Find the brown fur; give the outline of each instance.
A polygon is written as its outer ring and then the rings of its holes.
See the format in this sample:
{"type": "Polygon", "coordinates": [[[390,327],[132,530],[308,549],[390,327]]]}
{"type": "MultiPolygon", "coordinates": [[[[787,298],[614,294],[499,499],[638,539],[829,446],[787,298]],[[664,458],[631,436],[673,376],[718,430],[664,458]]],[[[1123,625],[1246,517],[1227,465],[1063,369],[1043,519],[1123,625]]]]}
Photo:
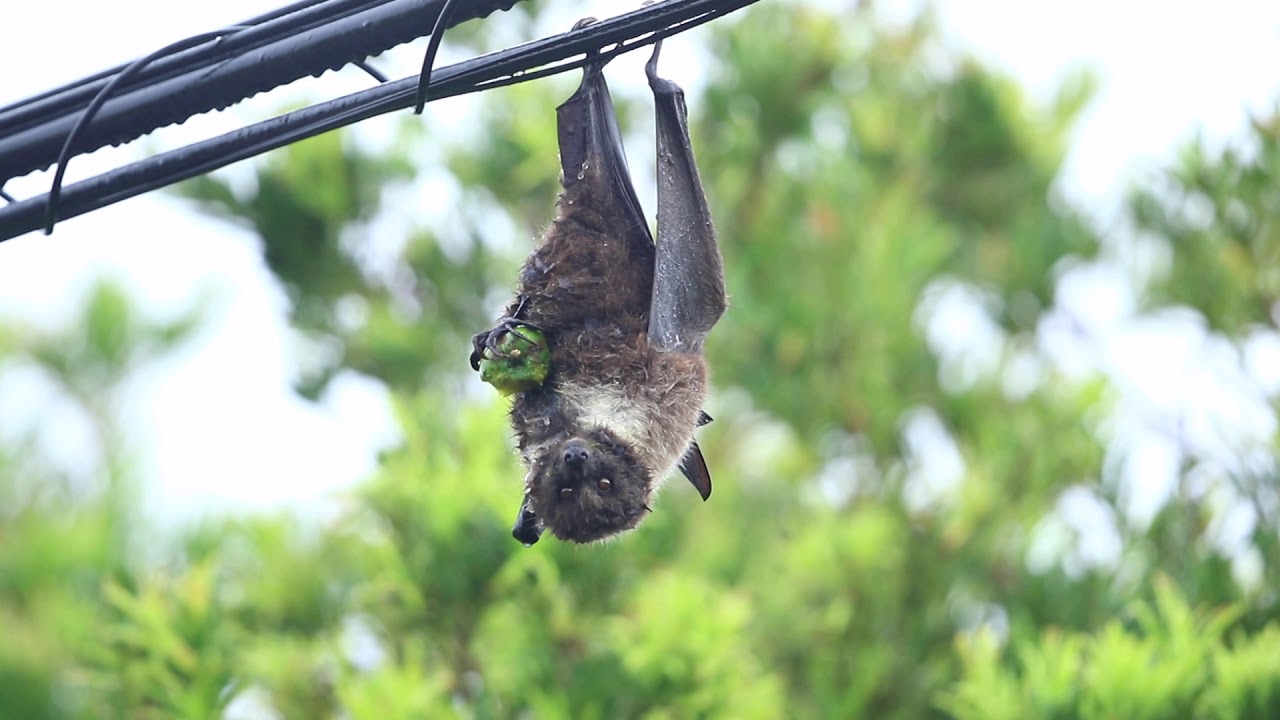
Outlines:
{"type": "Polygon", "coordinates": [[[706,396],[706,364],[701,354],[660,352],[648,346],[647,335],[653,279],[654,248],[646,228],[627,222],[628,214],[608,188],[607,178],[589,178],[571,185],[559,200],[559,214],[522,269],[519,294],[506,313],[543,330],[551,353],[551,373],[542,387],[517,395],[510,413],[521,453],[530,470],[527,490],[536,513],[558,537],[585,543],[635,526],[645,514],[653,491],[687,451],[706,396]],[[599,415],[587,411],[601,396],[617,409],[616,420],[603,425],[609,438],[599,448],[622,446],[594,473],[612,475],[610,492],[603,498],[590,487],[598,478],[586,478],[588,487],[571,494],[569,505],[557,500],[559,489],[570,483],[555,457],[564,441],[601,431],[599,415]]]}
{"type": "Polygon", "coordinates": [[[551,358],[549,374],[540,386],[516,395],[510,415],[527,473],[524,500],[512,531],[514,538],[531,545],[546,527],[563,540],[594,542],[634,527],[648,514],[651,498],[661,481],[678,466],[705,500],[711,493],[711,478],[692,433],[707,417],[701,412],[707,384],[701,341],[725,310],[723,272],[711,220],[690,147],[682,89],[655,74],[660,42],[645,70],[655,99],[659,169],[659,248],[655,248],[630,180],[611,99],[602,72],[606,58],[587,65],[579,90],[556,109],[563,191],[558,204],[558,215],[522,268],[518,295],[496,326],[473,337],[472,367],[478,369],[488,353],[499,353],[504,333],[519,333],[522,324],[541,330],[551,358]]]}

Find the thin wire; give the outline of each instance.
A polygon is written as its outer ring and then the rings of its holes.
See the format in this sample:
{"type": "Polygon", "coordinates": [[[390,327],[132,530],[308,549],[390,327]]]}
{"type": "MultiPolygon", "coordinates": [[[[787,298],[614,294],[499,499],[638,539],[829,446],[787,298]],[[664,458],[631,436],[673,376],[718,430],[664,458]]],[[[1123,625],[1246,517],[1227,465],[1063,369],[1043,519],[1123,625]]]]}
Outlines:
{"type": "Polygon", "coordinates": [[[15,198],[7,192],[0,185],[0,198],[3,198],[6,202],[11,204],[17,202],[16,198],[15,198]]]}
{"type": "Polygon", "coordinates": [[[703,24],[729,13],[717,9],[683,22],[671,25],[661,30],[629,40],[620,41],[608,50],[602,49],[590,52],[584,57],[553,64],[531,71],[515,71],[507,75],[476,83],[468,92],[480,92],[535,80],[580,68],[595,60],[607,60],[646,45],[660,43],[662,39],[675,35],[703,24]]]}
{"type": "Polygon", "coordinates": [[[428,100],[429,85],[432,68],[441,43],[444,31],[459,3],[458,0],[446,0],[437,18],[431,33],[420,76],[415,96],[414,115],[421,115],[428,100]]]}
{"type": "Polygon", "coordinates": [[[57,220],[57,211],[64,177],[75,142],[87,127],[114,90],[150,63],[167,55],[201,45],[212,40],[217,41],[223,37],[248,28],[250,26],[233,26],[225,29],[200,34],[166,46],[132,63],[109,81],[96,95],[84,111],[67,137],[58,158],[56,172],[47,198],[44,234],[50,235],[57,220]]]}
{"type": "MultiPolygon", "coordinates": [[[[607,50],[602,49],[589,51],[585,55],[532,71],[519,70],[487,81],[480,81],[444,96],[449,97],[513,85],[581,68],[590,63],[610,60],[617,56],[691,29],[729,13],[715,8],[703,14],[627,41],[619,41],[607,50]]],[[[245,156],[251,156],[287,144],[305,139],[337,127],[342,127],[387,110],[371,108],[368,104],[358,104],[338,113],[299,125],[281,136],[264,138],[245,148],[245,156]]]]}
{"type": "MultiPolygon", "coordinates": [[[[218,40],[232,33],[247,29],[247,26],[234,26],[218,31],[214,31],[189,38],[161,49],[129,65],[102,88],[87,107],[69,134],[58,159],[57,168],[48,197],[44,233],[50,235],[57,220],[57,210],[66,169],[75,141],[89,124],[116,87],[140,71],[147,65],[164,56],[187,49],[211,40],[218,40]]],[[[354,65],[364,71],[380,83],[386,83],[389,79],[365,60],[356,61],[354,65]]],[[[9,195],[2,194],[9,203],[16,202],[9,195]]]]}
{"type": "Polygon", "coordinates": [[[388,82],[388,77],[374,67],[366,60],[359,60],[352,63],[358,68],[364,71],[378,82],[380,83],[384,83],[388,82]]]}

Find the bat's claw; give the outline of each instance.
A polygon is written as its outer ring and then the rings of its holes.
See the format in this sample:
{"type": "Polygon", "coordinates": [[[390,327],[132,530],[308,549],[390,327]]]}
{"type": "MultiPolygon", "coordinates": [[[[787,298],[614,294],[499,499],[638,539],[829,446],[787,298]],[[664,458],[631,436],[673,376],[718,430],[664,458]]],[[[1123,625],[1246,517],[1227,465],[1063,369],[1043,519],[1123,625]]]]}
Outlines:
{"type": "Polygon", "coordinates": [[[503,336],[509,333],[534,346],[540,345],[540,341],[522,332],[519,328],[528,328],[542,333],[542,328],[528,322],[520,320],[514,317],[506,317],[499,319],[492,329],[475,334],[472,339],[473,350],[470,356],[470,366],[478,372],[480,360],[487,356],[491,357],[506,358],[510,355],[501,349],[500,342],[503,336]]]}

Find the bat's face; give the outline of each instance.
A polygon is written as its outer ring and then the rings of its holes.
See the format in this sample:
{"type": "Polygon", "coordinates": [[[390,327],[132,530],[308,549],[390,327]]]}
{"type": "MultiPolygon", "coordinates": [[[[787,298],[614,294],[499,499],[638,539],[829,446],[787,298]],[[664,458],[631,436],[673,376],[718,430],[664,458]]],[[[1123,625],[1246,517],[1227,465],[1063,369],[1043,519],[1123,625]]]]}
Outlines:
{"type": "Polygon", "coordinates": [[[558,538],[582,543],[596,541],[635,527],[649,511],[647,505],[653,486],[651,474],[644,468],[628,445],[607,429],[571,434],[560,443],[554,443],[536,459],[529,485],[528,509],[558,538]]]}

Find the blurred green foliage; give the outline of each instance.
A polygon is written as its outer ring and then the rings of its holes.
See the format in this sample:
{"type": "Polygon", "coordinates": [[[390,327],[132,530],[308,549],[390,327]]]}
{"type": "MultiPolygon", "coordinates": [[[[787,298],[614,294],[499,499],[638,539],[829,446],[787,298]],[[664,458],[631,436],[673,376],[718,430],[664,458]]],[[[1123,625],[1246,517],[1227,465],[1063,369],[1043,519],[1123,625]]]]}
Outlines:
{"type": "MultiPolygon", "coordinates": [[[[37,366],[91,419],[105,482],[86,487],[45,463],[31,441],[0,447],[0,718],[42,718],[1268,718],[1280,716],[1280,621],[1274,478],[1265,471],[1249,478],[1260,518],[1250,539],[1262,585],[1233,580],[1230,558],[1207,548],[1214,509],[1203,496],[1177,495],[1147,527],[1116,518],[1123,544],[1118,562],[1079,566],[1031,559],[1066,490],[1085,488],[1106,507],[1118,508],[1117,489],[1101,481],[1106,447],[1095,430],[1112,397],[1104,379],[1068,381],[1034,342],[1062,264],[1094,256],[1100,244],[1087,220],[1050,195],[1074,117],[1091,96],[1089,76],[1071,79],[1048,108],[1031,105],[1015,85],[941,44],[927,14],[907,25],[887,25],[865,6],[852,14],[773,2],[709,27],[710,84],[689,99],[702,174],[720,227],[733,307],[711,338],[715,421],[700,437],[718,488],[708,505],[675,482],[643,529],[605,546],[576,547],[548,540],[528,550],[509,537],[521,490],[500,400],[461,392],[471,333],[487,325],[532,238],[550,217],[556,184],[554,109],[563,88],[538,82],[485,95],[476,145],[406,131],[395,150],[371,155],[336,133],[297,144],[266,159],[247,193],[207,176],[180,189],[208,211],[252,228],[292,304],[293,325],[324,351],[298,390],[311,397],[344,368],[375,376],[390,387],[405,439],[332,518],[312,524],[272,516],[210,521],[142,554],[127,432],[111,420],[120,390],[141,362],[178,345],[199,322],[196,312],[161,322],[138,317],[120,288],[101,286],[71,333],[47,336],[13,326],[0,331],[0,360],[37,366]],[[436,143],[460,198],[452,214],[393,247],[395,273],[379,273],[363,253],[388,187],[410,179],[409,148],[436,143]],[[926,332],[946,287],[978,299],[994,326],[993,367],[958,377],[926,332]],[[928,463],[951,447],[962,465],[956,485],[930,488],[928,463]],[[1010,367],[1029,356],[1045,369],[1026,390],[1008,390],[1010,367]],[[923,422],[944,437],[922,449],[909,436],[923,422]]],[[[1149,307],[1189,304],[1232,343],[1275,323],[1280,121],[1256,120],[1251,151],[1213,154],[1194,144],[1157,189],[1134,194],[1135,222],[1169,249],[1169,267],[1146,288],[1149,307]]],[[[642,100],[614,80],[625,126],[637,127],[642,100]]]]}

